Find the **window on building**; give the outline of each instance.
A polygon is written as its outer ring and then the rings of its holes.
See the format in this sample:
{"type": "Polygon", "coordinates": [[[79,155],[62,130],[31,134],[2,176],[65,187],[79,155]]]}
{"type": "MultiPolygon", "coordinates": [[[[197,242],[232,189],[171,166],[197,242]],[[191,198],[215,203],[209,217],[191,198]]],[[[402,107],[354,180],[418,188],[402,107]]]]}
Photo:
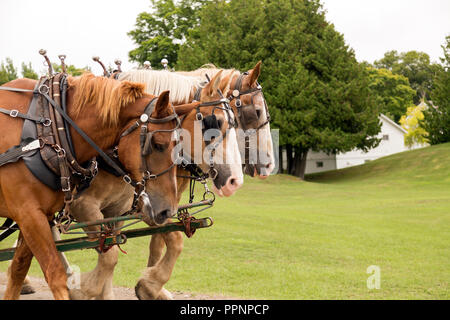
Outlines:
{"type": "Polygon", "coordinates": [[[381,138],[385,141],[388,141],[389,139],[389,135],[383,135],[383,138],[381,138]]]}
{"type": "Polygon", "coordinates": [[[324,164],[322,161],[317,161],[316,163],[316,167],[319,168],[323,168],[324,164]]]}

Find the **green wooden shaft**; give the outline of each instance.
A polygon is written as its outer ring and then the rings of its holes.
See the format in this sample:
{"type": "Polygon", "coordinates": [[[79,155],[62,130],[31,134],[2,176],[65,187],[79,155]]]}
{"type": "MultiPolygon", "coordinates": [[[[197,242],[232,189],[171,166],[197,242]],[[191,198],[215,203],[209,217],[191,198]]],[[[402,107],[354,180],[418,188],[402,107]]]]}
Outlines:
{"type": "MultiPolygon", "coordinates": [[[[184,231],[185,229],[183,224],[179,222],[174,223],[170,223],[162,226],[128,230],[123,231],[120,235],[113,236],[105,239],[105,246],[116,243],[123,244],[127,241],[120,236],[125,235],[127,239],[145,236],[160,233],[179,231],[184,231]]],[[[97,239],[92,240],[87,237],[80,237],[82,238],[68,239],[55,241],[56,246],[58,251],[63,252],[98,247],[101,242],[97,239]]],[[[204,218],[202,219],[191,221],[191,228],[201,229],[202,228],[210,227],[213,223],[211,218],[204,218]]],[[[15,248],[10,248],[6,249],[0,250],[0,261],[4,261],[11,260],[13,257],[15,252],[15,248]]]]}

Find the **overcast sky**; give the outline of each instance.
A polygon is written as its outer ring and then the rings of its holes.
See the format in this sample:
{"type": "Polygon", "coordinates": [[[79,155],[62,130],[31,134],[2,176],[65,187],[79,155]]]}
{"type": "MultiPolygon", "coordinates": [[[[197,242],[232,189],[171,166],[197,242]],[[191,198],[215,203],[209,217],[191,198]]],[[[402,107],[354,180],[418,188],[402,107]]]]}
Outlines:
{"type": "MultiPolygon", "coordinates": [[[[45,47],[51,60],[57,62],[57,54],[67,54],[67,63],[79,66],[90,66],[95,74],[102,74],[100,67],[90,59],[95,55],[99,55],[105,64],[112,64],[115,58],[120,58],[123,62],[123,69],[130,69],[133,65],[128,60],[128,52],[135,47],[127,33],[133,28],[138,13],[149,10],[150,0],[78,0],[74,1],[40,0],[0,0],[0,60],[10,56],[18,68],[22,61],[31,61],[35,70],[40,71],[44,69],[38,50],[45,47]]],[[[344,34],[347,44],[354,49],[358,60],[371,62],[382,57],[387,50],[407,51],[414,50],[427,52],[435,62],[443,55],[441,47],[450,31],[450,0],[322,0],[327,13],[327,19],[334,24],[337,30],[344,34]]]]}

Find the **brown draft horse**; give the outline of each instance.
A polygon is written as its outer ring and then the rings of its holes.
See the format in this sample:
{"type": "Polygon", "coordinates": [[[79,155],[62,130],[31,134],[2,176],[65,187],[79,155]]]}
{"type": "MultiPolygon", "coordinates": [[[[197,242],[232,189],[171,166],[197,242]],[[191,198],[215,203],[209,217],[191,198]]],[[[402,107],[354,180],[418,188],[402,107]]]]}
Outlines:
{"type": "MultiPolygon", "coordinates": [[[[88,190],[71,205],[71,213],[77,221],[82,222],[94,221],[100,219],[113,217],[124,212],[130,207],[130,203],[133,198],[133,189],[123,183],[121,179],[100,168],[99,173],[88,190]]],[[[70,290],[72,299],[114,299],[114,293],[112,289],[113,272],[118,260],[119,248],[113,247],[106,252],[99,253],[97,266],[90,272],[82,274],[79,288],[70,290]]],[[[194,122],[196,118],[196,104],[179,105],[175,104],[175,112],[184,118],[181,124],[181,128],[189,132],[189,136],[194,140],[194,122]]],[[[151,278],[157,288],[171,275],[172,257],[169,253],[154,269],[151,278]]],[[[221,83],[221,75],[217,74],[205,88],[199,103],[220,100],[217,89],[226,90],[227,82],[221,83]]],[[[229,166],[221,164],[216,167],[219,173],[218,177],[225,174],[229,166]]],[[[212,113],[211,108],[202,108],[201,112],[205,118],[212,113]]],[[[216,110],[217,116],[224,121],[223,126],[224,131],[228,126],[226,117],[221,117],[216,110]]],[[[170,90],[176,92],[176,81],[171,81],[170,90]]],[[[191,140],[189,153],[194,154],[194,144],[191,140]]],[[[98,230],[99,226],[93,226],[85,229],[91,231],[98,230]]],[[[202,153],[205,148],[204,142],[202,142],[202,153]]],[[[224,143],[230,143],[226,137],[224,143]]],[[[154,207],[159,204],[151,202],[154,207]]],[[[239,153],[237,146],[234,152],[239,153]]],[[[203,170],[208,169],[207,165],[203,170]]],[[[169,252],[174,250],[170,248],[169,252]]]]}
{"type": "MultiPolygon", "coordinates": [[[[66,273],[58,254],[54,243],[49,224],[55,214],[63,205],[63,193],[52,190],[38,180],[26,167],[22,160],[0,167],[0,216],[16,221],[21,230],[15,255],[11,265],[11,273],[4,299],[19,299],[21,286],[29,268],[33,255],[37,259],[55,299],[69,299],[66,273]]],[[[139,182],[142,178],[142,160],[138,133],[134,132],[126,137],[126,143],[120,141],[120,135],[140,118],[146,107],[154,97],[144,93],[142,84],[123,82],[87,74],[77,78],[69,78],[69,87],[67,93],[67,106],[68,114],[75,122],[102,150],[106,150],[121,142],[122,154],[121,160],[124,167],[132,179],[139,182]]],[[[0,154],[19,143],[23,124],[22,119],[14,119],[2,114],[0,118],[0,154]]],[[[147,193],[151,196],[154,191],[175,211],[177,203],[177,191],[174,173],[160,178],[157,186],[147,185],[147,193]]],[[[3,108],[11,110],[15,109],[22,113],[27,113],[31,99],[31,93],[23,93],[0,91],[0,104],[3,108]]],[[[79,135],[71,128],[72,139],[78,162],[82,163],[97,155],[95,150],[79,135]]],[[[165,117],[171,110],[168,95],[164,94],[157,102],[155,109],[155,117],[165,117]]],[[[149,155],[145,160],[155,172],[167,168],[166,163],[171,163],[172,152],[168,146],[164,153],[166,161],[158,164],[152,162],[149,155]]],[[[8,83],[4,86],[32,90],[37,82],[29,79],[19,79],[8,83]]],[[[163,135],[154,138],[161,144],[168,145],[172,139],[163,135]]]]}
{"type": "MultiPolygon", "coordinates": [[[[136,292],[140,299],[171,299],[171,293],[162,287],[169,279],[177,259],[183,250],[183,235],[180,231],[162,234],[156,234],[152,236],[149,248],[148,268],[138,282],[136,292]],[[165,276],[156,277],[157,271],[162,264],[166,265],[165,269],[170,271],[163,274],[165,276]],[[164,248],[166,245],[167,249],[163,257],[164,248]]],[[[274,167],[274,156],[269,122],[269,115],[262,95],[245,94],[240,97],[243,105],[253,104],[257,115],[250,123],[242,123],[241,119],[237,119],[240,128],[255,129],[261,130],[262,134],[257,136],[258,140],[257,148],[259,153],[266,154],[269,161],[252,165],[246,165],[246,174],[252,176],[256,175],[263,179],[269,176],[274,167]],[[262,141],[258,141],[262,137],[262,141]]],[[[194,79],[197,78],[197,82],[205,79],[205,73],[211,78],[216,77],[219,72],[223,74],[221,85],[227,84],[223,92],[227,98],[231,95],[241,74],[238,70],[230,69],[226,70],[215,68],[203,68],[190,72],[179,72],[175,74],[186,75],[184,81],[189,89],[188,94],[179,90],[170,96],[173,103],[185,103],[192,100],[197,87],[194,79]]],[[[147,91],[157,94],[157,90],[166,89],[162,84],[156,82],[157,74],[169,75],[163,72],[142,70],[126,72],[119,75],[119,79],[130,80],[145,83],[147,91]]],[[[240,91],[245,93],[257,87],[257,83],[261,70],[261,62],[258,62],[253,69],[248,70],[247,75],[243,78],[240,91]]],[[[188,186],[189,179],[178,178],[178,189],[179,199],[188,186]]],[[[230,103],[235,115],[239,114],[234,100],[230,103]]],[[[243,154],[243,138],[237,138],[240,145],[241,154],[243,154]]],[[[187,175],[182,169],[178,168],[180,175],[187,175]]],[[[112,282],[108,285],[112,288],[112,282]]]]}
{"type": "MultiPolygon", "coordinates": [[[[177,259],[183,248],[183,235],[180,231],[170,233],[153,235],[150,244],[150,254],[148,262],[148,268],[136,285],[136,293],[140,299],[171,299],[171,293],[162,287],[169,279],[177,259]],[[165,245],[167,250],[163,258],[161,259],[165,245]]],[[[213,80],[222,69],[207,68],[181,74],[190,75],[190,79],[177,79],[173,73],[165,72],[139,70],[122,73],[118,79],[138,81],[146,84],[147,91],[158,94],[160,90],[171,89],[171,99],[175,104],[184,103],[192,100],[199,83],[204,79],[204,74],[208,73],[213,80]],[[184,88],[181,84],[173,86],[178,81],[184,82],[184,88]],[[194,75],[201,76],[195,81],[194,75]]],[[[112,289],[112,273],[117,260],[117,251],[114,247],[107,254],[99,255],[99,261],[96,269],[85,278],[85,283],[83,296],[94,297],[104,299],[110,299],[114,297],[112,289]],[[98,288],[99,283],[104,283],[104,288],[98,288]]],[[[226,75],[222,77],[221,90],[229,97],[241,72],[233,70],[223,70],[226,75]]],[[[242,83],[242,91],[245,92],[256,87],[256,83],[260,73],[261,62],[258,62],[253,69],[249,70],[247,75],[242,83]]],[[[256,121],[246,124],[247,128],[257,128],[269,119],[265,109],[264,101],[258,99],[254,106],[260,115],[256,121]]],[[[268,124],[262,128],[266,135],[265,144],[258,142],[258,147],[273,159],[272,143],[268,124]]],[[[256,168],[258,176],[265,177],[269,175],[273,168],[273,161],[256,168]]],[[[178,178],[178,194],[179,200],[183,191],[187,189],[188,179],[178,178]]],[[[240,98],[244,104],[252,103],[250,94],[240,98]]],[[[233,100],[231,105],[237,115],[238,112],[233,100]]],[[[104,195],[95,195],[103,199],[108,198],[108,194],[104,195]]],[[[254,171],[248,169],[246,173],[253,176],[254,171]]],[[[110,180],[107,175],[102,175],[102,179],[110,180]]],[[[89,191],[94,193],[94,188],[89,191]]]]}

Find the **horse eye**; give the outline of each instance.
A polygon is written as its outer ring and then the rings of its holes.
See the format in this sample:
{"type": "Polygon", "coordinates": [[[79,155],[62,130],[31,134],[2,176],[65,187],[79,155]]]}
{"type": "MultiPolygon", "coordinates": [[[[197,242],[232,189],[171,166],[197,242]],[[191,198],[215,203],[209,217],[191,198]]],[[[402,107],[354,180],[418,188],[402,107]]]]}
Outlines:
{"type": "Polygon", "coordinates": [[[163,144],[154,143],[154,149],[159,152],[163,152],[166,148],[167,147],[163,144]]]}

